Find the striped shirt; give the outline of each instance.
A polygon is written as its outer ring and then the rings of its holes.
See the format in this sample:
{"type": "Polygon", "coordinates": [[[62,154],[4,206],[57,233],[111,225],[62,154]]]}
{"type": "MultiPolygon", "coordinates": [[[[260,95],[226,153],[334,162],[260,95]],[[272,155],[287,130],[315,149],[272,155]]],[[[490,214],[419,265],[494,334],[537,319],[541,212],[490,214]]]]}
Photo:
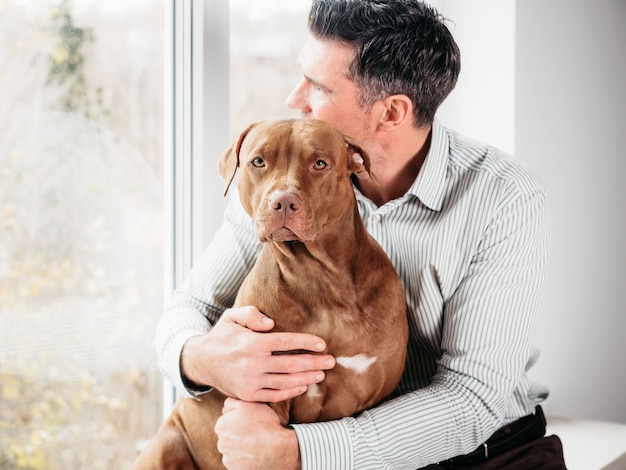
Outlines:
{"type": "MultiPolygon", "coordinates": [[[[547,398],[548,389],[529,380],[526,372],[539,355],[531,344],[537,319],[538,303],[546,272],[549,243],[549,204],[546,190],[537,177],[499,150],[465,138],[434,121],[429,153],[414,183],[404,196],[378,207],[356,190],[359,209],[368,230],[387,252],[405,287],[410,334],[404,375],[394,396],[383,404],[360,415],[330,422],[292,425],[298,437],[303,469],[414,469],[473,451],[501,426],[533,412],[535,405],[547,398]]],[[[182,287],[175,292],[171,306],[160,321],[157,336],[158,359],[165,376],[188,396],[180,377],[179,358],[183,343],[192,335],[204,333],[234,299],[239,285],[253,264],[260,247],[249,218],[238,203],[238,197],[230,197],[224,223],[182,287]]]]}

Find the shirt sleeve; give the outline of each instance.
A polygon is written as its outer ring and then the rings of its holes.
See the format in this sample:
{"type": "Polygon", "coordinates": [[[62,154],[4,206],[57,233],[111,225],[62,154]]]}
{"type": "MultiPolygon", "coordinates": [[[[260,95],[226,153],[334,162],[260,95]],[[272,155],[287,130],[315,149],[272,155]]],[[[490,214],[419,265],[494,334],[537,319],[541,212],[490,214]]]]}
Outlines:
{"type": "Polygon", "coordinates": [[[205,334],[219,318],[222,312],[233,305],[239,287],[253,265],[260,249],[260,244],[254,231],[252,220],[240,204],[238,195],[235,190],[228,199],[224,222],[181,286],[174,292],[171,302],[158,324],[155,339],[159,366],[165,378],[175,386],[185,397],[196,397],[198,393],[185,387],[180,370],[180,357],[183,346],[190,337],[205,334]]]}
{"type": "Polygon", "coordinates": [[[331,468],[342,469],[415,469],[473,451],[498,428],[506,423],[510,404],[523,375],[532,350],[531,343],[536,321],[539,300],[545,277],[549,247],[549,205],[545,192],[539,191],[532,194],[522,194],[501,206],[491,218],[461,282],[444,307],[441,346],[442,353],[430,385],[396,398],[357,416],[331,422],[291,425],[297,434],[302,458],[303,469],[331,468]]]}

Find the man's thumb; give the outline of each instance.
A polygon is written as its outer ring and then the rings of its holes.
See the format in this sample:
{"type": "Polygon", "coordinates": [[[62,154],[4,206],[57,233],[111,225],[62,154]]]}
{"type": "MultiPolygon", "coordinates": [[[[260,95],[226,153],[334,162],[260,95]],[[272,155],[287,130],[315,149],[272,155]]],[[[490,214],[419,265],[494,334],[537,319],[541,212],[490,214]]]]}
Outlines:
{"type": "Polygon", "coordinates": [[[228,319],[233,322],[257,332],[266,332],[271,330],[274,326],[274,321],[259,311],[256,307],[250,306],[246,307],[243,307],[231,309],[228,313],[229,317],[228,319]]]}

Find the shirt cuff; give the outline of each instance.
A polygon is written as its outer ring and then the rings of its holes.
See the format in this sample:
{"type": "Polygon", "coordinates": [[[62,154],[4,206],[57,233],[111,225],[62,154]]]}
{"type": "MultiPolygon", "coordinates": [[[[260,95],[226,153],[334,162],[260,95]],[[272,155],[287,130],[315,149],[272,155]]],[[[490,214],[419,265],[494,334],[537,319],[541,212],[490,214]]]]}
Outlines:
{"type": "Polygon", "coordinates": [[[184,383],[180,363],[181,353],[184,345],[189,338],[205,334],[205,332],[192,329],[188,329],[180,332],[174,337],[170,345],[166,360],[166,370],[171,372],[167,378],[183,397],[198,399],[200,395],[210,392],[213,388],[198,390],[194,390],[187,387],[184,383]]]}
{"type": "Polygon", "coordinates": [[[299,424],[294,424],[290,426],[296,433],[300,449],[302,470],[312,470],[324,468],[338,470],[354,470],[354,463],[353,448],[348,429],[344,420],[338,420],[319,423],[299,424]]]}

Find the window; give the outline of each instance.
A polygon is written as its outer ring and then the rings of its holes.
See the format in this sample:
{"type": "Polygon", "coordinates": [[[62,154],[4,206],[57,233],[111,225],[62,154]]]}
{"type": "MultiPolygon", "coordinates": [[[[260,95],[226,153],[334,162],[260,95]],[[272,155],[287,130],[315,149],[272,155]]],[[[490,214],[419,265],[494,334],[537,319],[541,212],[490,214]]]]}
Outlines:
{"type": "Polygon", "coordinates": [[[252,122],[270,117],[283,116],[297,116],[299,112],[288,109],[285,103],[288,94],[294,87],[301,77],[297,64],[298,55],[308,36],[307,19],[311,0],[271,1],[231,0],[230,5],[230,134],[232,140],[252,122]]]}
{"type": "Polygon", "coordinates": [[[0,468],[123,468],[133,459],[142,443],[154,434],[173,401],[172,387],[165,386],[157,369],[153,343],[155,327],[172,290],[182,280],[222,220],[223,185],[217,173],[217,159],[225,148],[249,123],[266,117],[298,115],[284,105],[288,93],[301,77],[295,62],[307,35],[308,0],[275,1],[235,0],[139,0],[135,1],[59,0],[43,3],[32,0],[6,0],[0,3],[0,84],[4,92],[0,139],[0,468]]]}
{"type": "Polygon", "coordinates": [[[73,0],[47,2],[6,0],[0,4],[0,85],[3,91],[0,142],[0,468],[124,468],[134,457],[136,443],[153,435],[161,421],[161,378],[156,368],[153,341],[155,324],[161,314],[163,301],[163,53],[164,8],[161,0],[122,1],[73,0]]]}
{"type": "Polygon", "coordinates": [[[175,118],[171,146],[175,155],[172,171],[174,178],[173,210],[175,214],[173,243],[178,252],[174,258],[174,286],[183,280],[195,260],[204,249],[223,219],[224,200],[223,195],[224,184],[220,179],[217,169],[217,160],[224,150],[251,122],[273,116],[295,116],[298,112],[288,109],[285,103],[288,94],[300,78],[297,57],[308,33],[306,23],[311,0],[269,0],[261,2],[253,0],[193,0],[188,2],[173,2],[171,8],[174,43],[172,72],[165,75],[173,81],[166,88],[175,118]]]}

